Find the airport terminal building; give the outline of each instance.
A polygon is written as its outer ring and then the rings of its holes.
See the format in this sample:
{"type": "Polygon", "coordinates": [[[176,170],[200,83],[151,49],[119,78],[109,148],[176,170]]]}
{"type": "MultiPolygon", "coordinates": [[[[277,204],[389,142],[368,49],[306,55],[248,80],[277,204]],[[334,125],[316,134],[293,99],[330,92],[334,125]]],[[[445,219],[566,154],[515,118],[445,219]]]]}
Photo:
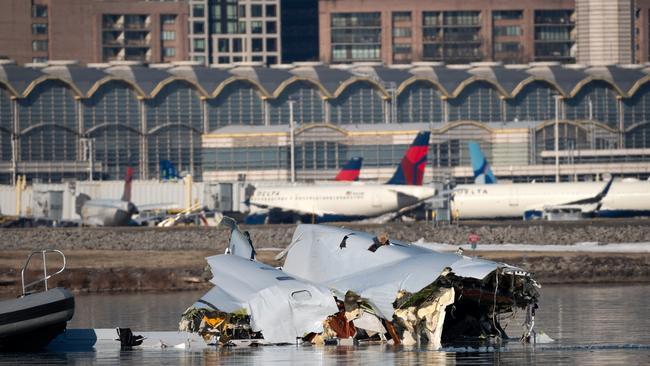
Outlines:
{"type": "Polygon", "coordinates": [[[389,66],[367,63],[328,66],[318,63],[298,63],[267,68],[253,63],[207,67],[191,62],[143,65],[131,61],[80,66],[72,62],[53,62],[20,66],[4,60],[0,65],[0,183],[11,183],[16,175],[26,175],[28,181],[57,182],[68,179],[87,179],[91,170],[96,179],[121,179],[128,165],[133,166],[139,179],[160,177],[160,160],[170,160],[179,171],[193,174],[198,181],[287,181],[291,173],[291,148],[293,139],[296,180],[303,181],[330,179],[350,156],[363,156],[362,180],[387,180],[418,130],[432,131],[427,179],[463,181],[471,179],[467,141],[479,141],[497,176],[507,181],[555,180],[554,128],[557,117],[562,180],[589,179],[602,172],[646,179],[650,176],[650,65],[586,66],[548,62],[505,66],[498,63],[479,63],[456,65],[428,62],[389,66]]]}

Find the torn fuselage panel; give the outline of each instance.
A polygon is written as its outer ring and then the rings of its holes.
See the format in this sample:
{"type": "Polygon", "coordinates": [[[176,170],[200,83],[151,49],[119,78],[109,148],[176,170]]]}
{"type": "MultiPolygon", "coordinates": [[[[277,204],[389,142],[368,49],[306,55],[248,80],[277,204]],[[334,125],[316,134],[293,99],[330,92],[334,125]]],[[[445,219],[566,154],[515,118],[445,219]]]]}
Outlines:
{"type": "Polygon", "coordinates": [[[261,332],[266,343],[293,343],[307,333],[319,333],[323,331],[322,321],[339,310],[328,288],[301,280],[280,270],[262,263],[234,255],[219,255],[207,258],[213,274],[211,281],[215,286],[192,306],[196,309],[205,309],[230,314],[245,311],[251,332],[261,332]]]}
{"type": "MultiPolygon", "coordinates": [[[[264,337],[259,343],[294,343],[299,337],[317,344],[328,343],[332,337],[356,341],[393,340],[395,344],[402,342],[409,344],[426,342],[437,348],[446,343],[493,336],[506,337],[499,323],[500,315],[521,308],[531,309],[538,299],[537,284],[528,273],[516,267],[459,254],[437,252],[405,243],[387,240],[373,252],[367,249],[372,245],[374,236],[367,233],[319,225],[298,225],[290,246],[282,253],[287,256],[282,270],[257,262],[250,238],[235,225],[225,225],[231,228],[229,251],[225,254],[207,258],[214,276],[211,281],[215,286],[186,312],[182,328],[227,340],[237,337],[243,338],[264,337]]],[[[526,332],[530,334],[535,321],[531,320],[526,332]]]]}
{"type": "Polygon", "coordinates": [[[421,338],[426,338],[434,345],[465,337],[506,336],[498,322],[499,315],[538,302],[537,284],[526,271],[508,265],[452,253],[441,253],[400,242],[391,242],[378,248],[374,253],[366,249],[372,244],[373,235],[352,230],[321,225],[299,225],[287,253],[283,268],[284,272],[329,286],[339,298],[351,290],[371,307],[378,318],[391,320],[402,328],[405,343],[413,342],[418,343],[421,338]],[[346,246],[339,245],[345,239],[346,246]]]}

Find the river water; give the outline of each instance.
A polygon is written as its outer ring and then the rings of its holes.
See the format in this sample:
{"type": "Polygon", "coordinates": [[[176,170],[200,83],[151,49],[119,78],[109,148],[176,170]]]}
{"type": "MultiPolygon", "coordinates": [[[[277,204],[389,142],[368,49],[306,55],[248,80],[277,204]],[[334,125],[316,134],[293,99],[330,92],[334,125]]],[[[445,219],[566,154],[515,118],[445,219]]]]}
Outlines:
{"type": "MultiPolygon", "coordinates": [[[[438,364],[461,365],[494,364],[570,364],[593,365],[613,364],[628,365],[650,364],[650,284],[637,285],[591,285],[547,286],[542,289],[540,307],[537,314],[536,329],[545,331],[555,342],[524,346],[515,340],[497,349],[457,349],[431,350],[424,348],[411,348],[382,345],[303,347],[296,346],[190,350],[166,349],[161,350],[143,349],[120,351],[118,347],[98,347],[92,352],[20,354],[0,354],[0,364],[106,364],[163,365],[240,364],[296,364],[300,365],[341,364],[369,365],[386,364],[438,364]]],[[[176,330],[180,314],[203,293],[194,292],[170,293],[96,294],[76,296],[76,315],[68,328],[102,328],[129,327],[136,330],[176,330]]],[[[509,321],[506,330],[512,338],[521,334],[521,316],[509,321]]]]}

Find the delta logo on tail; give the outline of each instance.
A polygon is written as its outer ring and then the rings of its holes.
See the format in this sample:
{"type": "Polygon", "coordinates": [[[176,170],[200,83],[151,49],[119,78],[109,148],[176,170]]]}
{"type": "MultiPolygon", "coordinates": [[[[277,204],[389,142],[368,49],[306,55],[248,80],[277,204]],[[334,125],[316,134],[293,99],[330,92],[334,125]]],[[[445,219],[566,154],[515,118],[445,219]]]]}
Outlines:
{"type": "Polygon", "coordinates": [[[468,145],[475,184],[494,184],[498,182],[490,167],[487,160],[481,150],[479,143],[473,141],[469,141],[468,145]]]}
{"type": "Polygon", "coordinates": [[[390,185],[422,185],[429,147],[430,131],[423,131],[418,133],[416,137],[410,146],[393,176],[387,183],[390,185]]]}
{"type": "Polygon", "coordinates": [[[347,161],[340,172],[336,175],[335,180],[338,181],[358,181],[359,179],[360,172],[363,161],[363,157],[354,157],[347,161]]]}

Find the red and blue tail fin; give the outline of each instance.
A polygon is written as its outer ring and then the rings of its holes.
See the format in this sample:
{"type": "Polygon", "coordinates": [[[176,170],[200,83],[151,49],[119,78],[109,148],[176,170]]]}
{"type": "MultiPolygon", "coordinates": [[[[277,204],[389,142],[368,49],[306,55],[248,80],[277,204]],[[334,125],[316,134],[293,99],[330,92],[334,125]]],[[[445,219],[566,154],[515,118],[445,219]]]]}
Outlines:
{"type": "Polygon", "coordinates": [[[363,160],[363,157],[353,157],[345,163],[340,172],[336,175],[335,180],[338,181],[358,181],[363,160]]]}
{"type": "Polygon", "coordinates": [[[386,184],[401,185],[422,185],[429,147],[430,131],[423,131],[418,133],[416,137],[410,146],[392,178],[386,184]]]}
{"type": "Polygon", "coordinates": [[[133,171],[132,167],[127,167],[127,169],[125,177],[125,182],[123,194],[121,200],[124,201],[129,202],[131,199],[131,188],[133,176],[133,171]]]}

